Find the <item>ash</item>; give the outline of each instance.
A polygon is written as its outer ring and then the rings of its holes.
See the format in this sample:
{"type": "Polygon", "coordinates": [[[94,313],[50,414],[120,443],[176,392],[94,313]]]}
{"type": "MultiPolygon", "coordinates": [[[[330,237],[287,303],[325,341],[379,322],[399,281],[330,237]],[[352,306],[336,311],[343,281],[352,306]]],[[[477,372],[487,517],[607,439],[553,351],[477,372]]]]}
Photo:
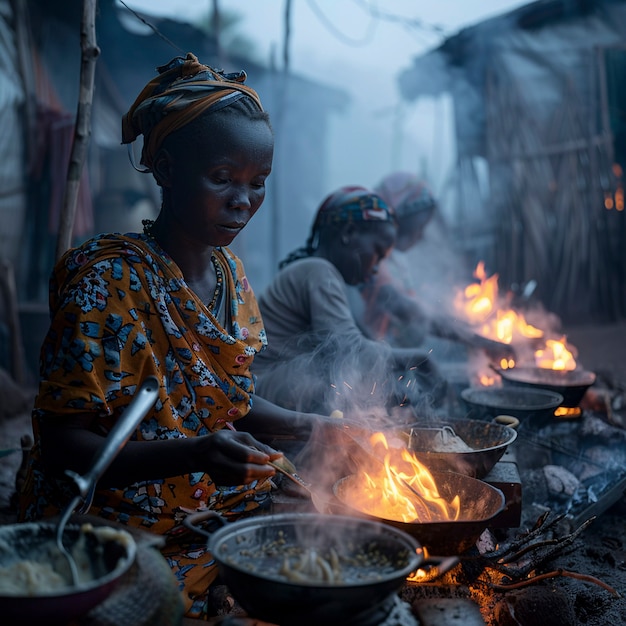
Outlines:
{"type": "Polygon", "coordinates": [[[626,487],[626,430],[607,422],[606,417],[592,412],[584,411],[581,418],[572,420],[554,418],[552,422],[539,428],[520,427],[516,444],[516,457],[523,486],[523,508],[525,521],[529,522],[543,512],[549,510],[557,514],[564,514],[575,526],[592,515],[598,515],[618,501],[626,487]]]}
{"type": "Polygon", "coordinates": [[[386,619],[377,626],[419,626],[419,623],[413,615],[411,607],[408,603],[396,596],[391,610],[386,619]]]}

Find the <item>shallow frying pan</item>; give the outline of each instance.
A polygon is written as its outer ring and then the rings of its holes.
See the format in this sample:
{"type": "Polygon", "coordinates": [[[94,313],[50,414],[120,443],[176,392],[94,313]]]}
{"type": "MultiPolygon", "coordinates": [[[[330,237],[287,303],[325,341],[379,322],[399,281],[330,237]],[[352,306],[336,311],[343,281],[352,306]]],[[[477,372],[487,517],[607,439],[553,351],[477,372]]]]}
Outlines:
{"type": "Polygon", "coordinates": [[[569,408],[578,407],[587,389],[595,383],[596,376],[594,372],[581,369],[569,370],[556,370],[534,367],[516,367],[508,369],[502,369],[496,368],[495,371],[501,376],[504,385],[510,387],[543,389],[557,393],[564,397],[561,406],[569,408]]]}
{"type": "Polygon", "coordinates": [[[403,531],[418,540],[431,554],[442,555],[458,555],[469,549],[489,525],[489,521],[505,508],[505,499],[502,491],[483,481],[467,476],[451,472],[431,472],[437,485],[440,496],[450,502],[458,493],[461,504],[460,519],[452,522],[444,519],[427,522],[405,522],[378,517],[362,512],[355,503],[354,493],[359,491],[359,476],[354,474],[344,477],[334,484],[334,494],[343,506],[353,511],[355,515],[379,521],[403,531]]]}
{"type": "Polygon", "coordinates": [[[508,415],[518,418],[522,423],[529,421],[538,425],[551,420],[557,407],[561,406],[563,399],[562,395],[545,389],[516,387],[478,387],[466,388],[460,393],[469,410],[467,417],[474,419],[493,420],[499,415],[508,415]]]}

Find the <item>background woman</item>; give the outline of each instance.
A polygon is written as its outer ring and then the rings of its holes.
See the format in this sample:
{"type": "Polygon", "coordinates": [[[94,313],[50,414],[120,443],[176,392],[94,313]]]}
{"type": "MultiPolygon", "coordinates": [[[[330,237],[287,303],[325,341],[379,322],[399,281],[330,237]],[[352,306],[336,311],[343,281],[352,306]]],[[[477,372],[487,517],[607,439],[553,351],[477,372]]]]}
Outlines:
{"type": "Polygon", "coordinates": [[[331,194],[320,205],[307,242],[283,261],[275,279],[258,299],[270,345],[255,360],[254,369],[260,394],[287,408],[329,414],[335,409],[351,415],[409,404],[440,397],[444,385],[426,351],[391,348],[385,343],[367,338],[357,326],[347,300],[346,287],[367,282],[393,246],[396,236],[396,219],[393,211],[380,196],[362,187],[344,187],[331,194]]]}
{"type": "MultiPolygon", "coordinates": [[[[384,339],[392,345],[400,347],[414,347],[424,345],[429,336],[442,338],[470,348],[481,349],[493,357],[512,356],[512,351],[508,346],[478,335],[466,322],[450,315],[446,301],[428,302],[420,289],[420,285],[428,284],[428,269],[417,265],[409,254],[423,241],[426,228],[437,214],[437,202],[426,182],[410,172],[399,171],[385,176],[375,188],[375,192],[397,212],[398,234],[394,245],[388,256],[381,263],[378,272],[370,277],[368,281],[349,291],[350,305],[358,324],[365,334],[374,339],[384,339]]],[[[449,293],[444,294],[451,302],[453,285],[449,285],[449,293]]]]}

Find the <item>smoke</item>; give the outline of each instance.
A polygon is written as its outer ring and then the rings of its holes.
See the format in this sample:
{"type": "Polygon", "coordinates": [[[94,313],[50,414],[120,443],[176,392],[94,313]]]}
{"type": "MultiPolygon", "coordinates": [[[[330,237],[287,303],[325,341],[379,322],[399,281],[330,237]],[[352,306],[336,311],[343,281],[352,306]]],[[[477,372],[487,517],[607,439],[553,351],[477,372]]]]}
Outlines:
{"type": "Polygon", "coordinates": [[[391,347],[382,341],[370,341],[357,334],[319,333],[307,333],[296,338],[281,353],[291,355],[257,371],[257,391],[260,396],[287,408],[297,411],[329,415],[334,411],[363,423],[367,422],[374,427],[396,422],[399,408],[406,407],[408,417],[433,411],[431,395],[425,391],[426,384],[415,370],[404,371],[395,365],[391,347]]]}

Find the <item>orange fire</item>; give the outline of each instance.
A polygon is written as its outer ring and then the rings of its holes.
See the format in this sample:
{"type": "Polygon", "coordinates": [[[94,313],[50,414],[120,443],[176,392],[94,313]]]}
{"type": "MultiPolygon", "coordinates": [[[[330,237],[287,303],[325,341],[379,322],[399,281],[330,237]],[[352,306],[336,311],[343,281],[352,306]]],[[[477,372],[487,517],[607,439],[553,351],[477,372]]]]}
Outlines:
{"type": "Polygon", "coordinates": [[[477,332],[483,336],[503,343],[510,344],[518,337],[531,338],[539,338],[543,336],[543,331],[527,323],[523,315],[509,308],[501,308],[498,296],[498,274],[487,277],[484,266],[484,262],[480,261],[477,266],[474,275],[479,282],[471,283],[462,291],[458,292],[455,301],[455,307],[458,312],[464,315],[469,323],[476,328],[477,332]]]}
{"type": "Polygon", "coordinates": [[[576,367],[576,362],[573,354],[567,347],[566,338],[562,337],[561,341],[550,339],[546,340],[545,348],[541,349],[535,351],[535,360],[538,367],[546,369],[561,370],[574,370],[576,367]]]}
{"type": "MultiPolygon", "coordinates": [[[[479,281],[471,283],[462,290],[458,291],[455,298],[455,308],[460,315],[464,315],[468,322],[480,336],[506,344],[521,344],[529,339],[536,340],[543,339],[544,346],[534,351],[534,365],[545,369],[566,370],[575,369],[576,365],[572,347],[568,346],[564,336],[559,340],[546,337],[547,332],[528,323],[523,314],[506,306],[506,301],[498,295],[498,273],[488,277],[485,271],[484,262],[479,261],[473,275],[479,281]]],[[[520,365],[510,358],[501,360],[499,366],[503,369],[511,368],[520,365]]],[[[483,373],[480,378],[483,385],[494,384],[493,376],[483,373]]]]}
{"type": "Polygon", "coordinates": [[[483,323],[492,313],[497,299],[498,291],[497,274],[487,278],[484,266],[484,262],[480,261],[477,266],[474,272],[474,277],[478,279],[479,283],[471,283],[466,286],[464,290],[458,293],[455,299],[455,308],[460,312],[464,313],[469,323],[475,325],[483,323]]]}
{"type": "Polygon", "coordinates": [[[458,520],[460,508],[460,500],[457,494],[450,503],[441,497],[434,479],[428,469],[416,459],[407,448],[391,449],[384,434],[378,431],[369,438],[375,456],[381,457],[383,461],[381,469],[362,470],[358,473],[357,488],[350,493],[351,505],[364,512],[377,517],[404,522],[422,522],[438,520],[458,520]]]}

